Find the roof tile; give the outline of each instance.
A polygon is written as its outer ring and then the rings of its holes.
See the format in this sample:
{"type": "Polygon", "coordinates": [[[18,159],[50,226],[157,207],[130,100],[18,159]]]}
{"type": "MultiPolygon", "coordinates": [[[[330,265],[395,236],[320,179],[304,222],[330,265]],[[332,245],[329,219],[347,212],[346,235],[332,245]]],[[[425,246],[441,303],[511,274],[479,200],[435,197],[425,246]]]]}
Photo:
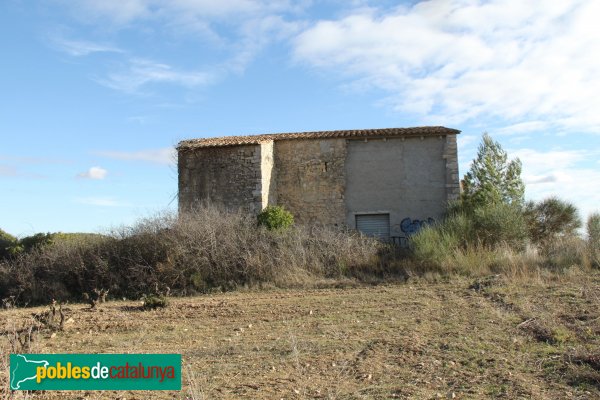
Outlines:
{"type": "Polygon", "coordinates": [[[185,140],[180,142],[178,146],[178,150],[185,150],[197,148],[229,146],[265,143],[270,141],[308,139],[337,138],[341,137],[346,138],[392,137],[411,136],[423,136],[455,134],[461,133],[459,130],[438,126],[424,126],[422,127],[373,129],[324,131],[289,133],[281,133],[241,136],[233,136],[213,138],[205,138],[185,140]]]}

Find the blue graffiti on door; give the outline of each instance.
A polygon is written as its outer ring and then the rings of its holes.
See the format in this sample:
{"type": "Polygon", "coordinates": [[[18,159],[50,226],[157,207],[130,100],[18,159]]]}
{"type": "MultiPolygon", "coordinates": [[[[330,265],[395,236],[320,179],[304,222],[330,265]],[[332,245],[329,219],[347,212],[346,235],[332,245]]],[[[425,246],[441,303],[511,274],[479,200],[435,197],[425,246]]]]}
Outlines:
{"type": "Polygon", "coordinates": [[[412,220],[411,218],[404,218],[401,222],[400,226],[402,231],[403,232],[408,235],[411,235],[419,231],[424,226],[433,224],[436,221],[430,217],[427,219],[422,220],[416,219],[412,220]]]}

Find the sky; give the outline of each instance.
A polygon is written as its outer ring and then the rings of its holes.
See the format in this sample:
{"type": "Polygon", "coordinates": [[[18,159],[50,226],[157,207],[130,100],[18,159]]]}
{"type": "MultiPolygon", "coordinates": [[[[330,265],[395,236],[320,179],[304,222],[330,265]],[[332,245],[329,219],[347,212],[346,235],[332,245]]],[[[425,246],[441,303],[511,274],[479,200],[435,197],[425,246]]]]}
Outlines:
{"type": "Polygon", "coordinates": [[[500,142],[511,158],[521,159],[527,199],[538,200],[554,195],[577,205],[583,217],[600,210],[600,52],[600,1],[446,0],[416,1],[288,0],[4,0],[0,2],[0,228],[20,238],[38,232],[103,232],[161,211],[177,209],[177,175],[175,147],[181,139],[267,133],[437,125],[459,129],[459,164],[461,176],[468,170],[484,131],[500,142]]]}

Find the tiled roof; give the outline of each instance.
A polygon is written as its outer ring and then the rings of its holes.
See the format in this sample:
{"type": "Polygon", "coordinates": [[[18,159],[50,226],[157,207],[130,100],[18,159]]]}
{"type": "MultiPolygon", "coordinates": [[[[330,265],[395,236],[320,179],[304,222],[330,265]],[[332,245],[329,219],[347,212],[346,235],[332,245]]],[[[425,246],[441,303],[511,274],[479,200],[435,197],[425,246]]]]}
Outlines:
{"type": "Polygon", "coordinates": [[[368,129],[356,130],[321,131],[311,132],[289,133],[282,133],[240,136],[235,136],[212,138],[193,139],[181,141],[178,146],[179,150],[208,147],[213,147],[256,144],[277,140],[315,139],[328,138],[358,138],[381,137],[422,136],[431,136],[453,134],[459,134],[459,130],[438,126],[426,126],[424,127],[398,128],[368,129]]]}

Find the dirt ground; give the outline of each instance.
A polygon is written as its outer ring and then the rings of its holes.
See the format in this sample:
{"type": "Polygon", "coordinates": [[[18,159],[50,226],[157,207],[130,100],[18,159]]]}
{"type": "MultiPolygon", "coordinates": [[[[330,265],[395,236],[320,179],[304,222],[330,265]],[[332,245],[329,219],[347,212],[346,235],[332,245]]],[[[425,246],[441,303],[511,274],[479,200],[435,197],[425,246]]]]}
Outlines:
{"type": "MultiPolygon", "coordinates": [[[[64,331],[41,331],[32,345],[31,352],[65,353],[74,352],[122,353],[134,352],[182,353],[183,390],[179,392],[84,392],[8,393],[6,383],[2,388],[4,398],[65,399],[137,399],[154,398],[205,399],[222,398],[295,399],[312,398],[335,399],[428,399],[445,398],[468,399],[490,398],[523,399],[600,399],[600,272],[509,283],[498,277],[480,280],[455,279],[445,282],[410,281],[404,284],[301,290],[273,290],[221,293],[189,298],[172,298],[168,308],[143,312],[136,301],[110,301],[91,311],[83,304],[69,304],[64,331]]],[[[6,330],[0,342],[3,353],[2,381],[7,383],[9,343],[7,332],[29,323],[31,314],[45,308],[0,310],[0,327],[6,330]]]]}

